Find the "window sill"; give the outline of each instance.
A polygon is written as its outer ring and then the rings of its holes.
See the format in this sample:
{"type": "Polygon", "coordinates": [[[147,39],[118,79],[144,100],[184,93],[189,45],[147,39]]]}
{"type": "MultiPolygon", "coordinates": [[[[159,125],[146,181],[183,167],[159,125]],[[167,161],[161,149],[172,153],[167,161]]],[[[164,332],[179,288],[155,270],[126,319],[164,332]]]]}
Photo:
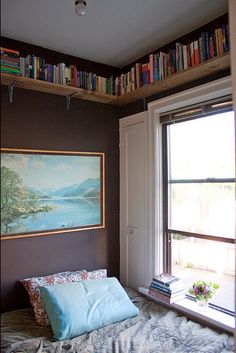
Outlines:
{"type": "Polygon", "coordinates": [[[139,287],[139,292],[143,294],[154,301],[155,301],[176,310],[178,310],[187,315],[191,315],[194,318],[200,319],[213,325],[217,327],[228,331],[234,333],[235,331],[235,317],[226,314],[211,308],[208,308],[206,312],[201,312],[197,311],[196,302],[190,300],[186,298],[178,301],[178,302],[171,304],[167,304],[155,298],[148,294],[148,288],[143,287],[139,287]]]}

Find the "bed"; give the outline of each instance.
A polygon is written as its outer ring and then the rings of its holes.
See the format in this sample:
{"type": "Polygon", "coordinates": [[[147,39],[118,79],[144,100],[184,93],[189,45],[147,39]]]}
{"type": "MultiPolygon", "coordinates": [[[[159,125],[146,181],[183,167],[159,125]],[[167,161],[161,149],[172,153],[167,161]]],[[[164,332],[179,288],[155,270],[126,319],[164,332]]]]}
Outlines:
{"type": "Polygon", "coordinates": [[[198,353],[202,352],[213,353],[221,353],[234,352],[234,341],[233,336],[228,333],[220,332],[203,326],[190,320],[178,313],[150,300],[136,291],[125,287],[126,292],[133,303],[139,310],[139,315],[104,327],[68,340],[56,341],[52,338],[52,331],[50,327],[41,327],[35,322],[33,310],[30,308],[17,310],[4,313],[1,316],[1,331],[2,335],[1,344],[1,351],[7,353],[75,353],[79,352],[84,353],[168,353],[176,352],[183,353],[198,353]]]}

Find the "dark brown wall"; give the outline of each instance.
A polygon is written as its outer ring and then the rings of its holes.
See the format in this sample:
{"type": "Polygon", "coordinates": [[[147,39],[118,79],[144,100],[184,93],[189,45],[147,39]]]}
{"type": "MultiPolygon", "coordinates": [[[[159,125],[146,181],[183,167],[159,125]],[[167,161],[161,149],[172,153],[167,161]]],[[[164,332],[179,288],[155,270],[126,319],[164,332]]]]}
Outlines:
{"type": "Polygon", "coordinates": [[[3,311],[30,305],[26,293],[18,281],[23,277],[42,275],[68,270],[85,269],[89,270],[101,268],[107,268],[110,275],[119,276],[119,212],[118,208],[119,194],[118,147],[118,121],[115,116],[115,110],[112,106],[73,99],[71,101],[70,111],[66,112],[65,97],[18,89],[14,90],[13,104],[8,103],[7,87],[2,87],[2,110],[1,114],[2,126],[1,132],[2,136],[1,143],[2,147],[86,151],[96,151],[105,153],[105,183],[106,225],[105,229],[75,232],[69,233],[1,241],[1,294],[3,311]]]}

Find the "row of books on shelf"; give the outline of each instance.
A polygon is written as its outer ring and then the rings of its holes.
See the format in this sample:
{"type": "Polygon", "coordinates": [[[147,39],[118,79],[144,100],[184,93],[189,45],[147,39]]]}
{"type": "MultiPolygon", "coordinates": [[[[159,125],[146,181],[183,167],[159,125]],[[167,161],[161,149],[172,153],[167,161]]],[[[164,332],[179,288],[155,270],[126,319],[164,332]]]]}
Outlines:
{"type": "Polygon", "coordinates": [[[33,55],[29,55],[24,58],[19,56],[19,51],[3,48],[1,48],[1,72],[3,72],[46,81],[59,84],[72,86],[101,93],[111,94],[117,96],[121,96],[127,93],[132,92],[142,87],[167,78],[177,73],[199,64],[212,58],[220,56],[229,51],[229,30],[228,25],[223,25],[212,32],[202,32],[200,37],[196,40],[184,45],[177,42],[174,48],[170,49],[167,53],[162,52],[152,53],[149,56],[149,61],[145,63],[136,62],[129,72],[120,74],[120,76],[107,78],[99,76],[94,73],[80,70],[74,65],[66,66],[63,62],[56,65],[46,63],[45,59],[33,55]]]}
{"type": "Polygon", "coordinates": [[[188,44],[184,45],[178,42],[175,44],[175,48],[170,49],[167,53],[162,52],[152,53],[149,56],[149,61],[146,63],[137,63],[132,67],[130,71],[116,78],[116,95],[122,95],[133,91],[143,86],[148,85],[167,78],[174,74],[190,68],[210,59],[220,56],[229,51],[229,30],[228,25],[223,25],[219,28],[215,29],[213,33],[207,32],[202,32],[200,37],[196,40],[188,44]]]}
{"type": "Polygon", "coordinates": [[[78,70],[75,65],[70,65],[68,68],[64,63],[60,63],[57,65],[47,64],[44,58],[38,57],[34,55],[29,55],[24,58],[19,56],[19,51],[13,50],[6,48],[1,48],[1,72],[2,72],[45,81],[57,84],[66,85],[107,94],[114,94],[114,81],[113,77],[107,78],[96,75],[95,73],[78,70]]]}
{"type": "Polygon", "coordinates": [[[149,287],[149,295],[165,303],[170,304],[171,304],[185,297],[186,290],[183,282],[177,277],[164,273],[160,274],[160,275],[153,277],[153,281],[151,283],[149,287]]]}

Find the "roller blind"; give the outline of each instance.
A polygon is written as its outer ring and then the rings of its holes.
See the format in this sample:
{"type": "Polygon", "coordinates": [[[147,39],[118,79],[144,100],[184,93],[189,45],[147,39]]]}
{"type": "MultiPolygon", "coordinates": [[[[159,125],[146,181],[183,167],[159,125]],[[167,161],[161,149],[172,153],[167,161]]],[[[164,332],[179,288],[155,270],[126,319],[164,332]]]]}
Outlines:
{"type": "Polygon", "coordinates": [[[170,124],[175,122],[180,121],[203,117],[215,114],[223,113],[232,110],[232,96],[227,96],[219,98],[213,100],[194,105],[188,106],[187,107],[165,113],[160,116],[160,123],[165,124],[170,124]]]}

